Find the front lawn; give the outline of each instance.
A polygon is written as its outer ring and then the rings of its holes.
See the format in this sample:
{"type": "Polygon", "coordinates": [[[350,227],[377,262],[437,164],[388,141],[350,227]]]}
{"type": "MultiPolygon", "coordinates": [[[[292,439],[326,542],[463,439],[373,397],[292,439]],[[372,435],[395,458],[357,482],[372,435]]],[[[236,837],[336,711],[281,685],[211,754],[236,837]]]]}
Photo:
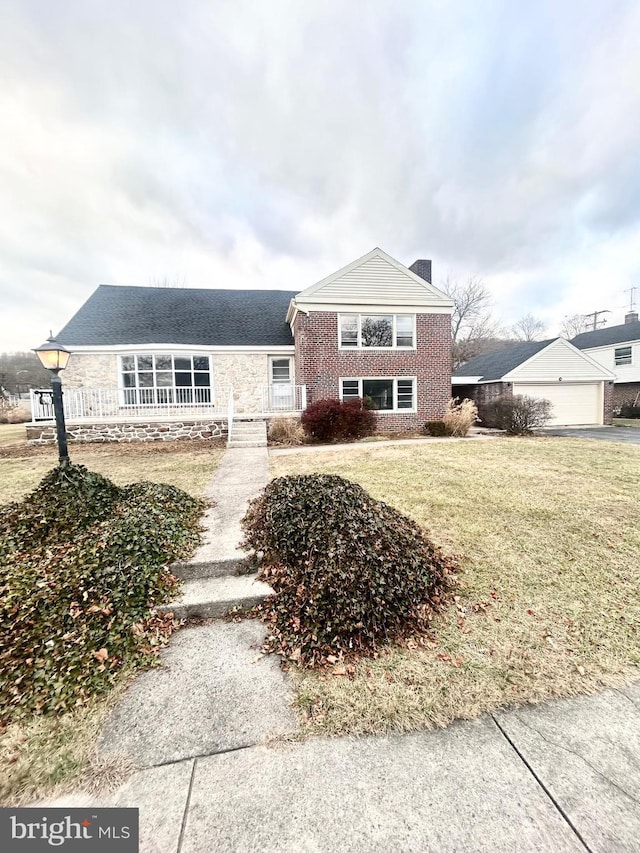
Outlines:
{"type": "MultiPolygon", "coordinates": [[[[224,450],[223,444],[201,441],[159,442],[92,444],[71,444],[68,449],[71,460],[111,479],[118,485],[144,480],[167,483],[178,487],[195,496],[199,496],[212,476],[224,450]]],[[[56,445],[34,446],[23,441],[0,448],[0,504],[21,499],[36,486],[48,470],[58,464],[56,445]]]]}
{"type": "Polygon", "coordinates": [[[272,458],[271,474],[337,473],[360,483],[367,491],[416,519],[445,550],[462,555],[463,586],[448,613],[437,618],[432,636],[357,663],[353,675],[318,673],[291,668],[306,733],[353,733],[399,731],[445,725],[457,718],[470,718],[495,707],[592,692],[605,686],[626,683],[640,677],[640,499],[636,485],[640,468],[640,446],[543,437],[391,447],[377,446],[316,454],[309,451],[272,458]]]}

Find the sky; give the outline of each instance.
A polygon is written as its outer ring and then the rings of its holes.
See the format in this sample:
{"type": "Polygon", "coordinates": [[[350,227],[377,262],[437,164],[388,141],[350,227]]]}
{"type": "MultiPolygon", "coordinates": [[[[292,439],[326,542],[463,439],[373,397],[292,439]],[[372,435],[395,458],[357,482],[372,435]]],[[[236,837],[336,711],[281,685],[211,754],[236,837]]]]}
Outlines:
{"type": "Polygon", "coordinates": [[[535,3],[489,0],[180,0],[3,0],[0,11],[0,352],[31,348],[59,330],[99,284],[142,285],[167,282],[189,287],[303,289],[378,246],[408,266],[417,258],[432,258],[434,284],[480,276],[492,294],[494,314],[506,326],[530,312],[556,334],[565,315],[608,309],[608,324],[622,323],[632,285],[640,286],[640,0],[539,0],[535,3]]]}

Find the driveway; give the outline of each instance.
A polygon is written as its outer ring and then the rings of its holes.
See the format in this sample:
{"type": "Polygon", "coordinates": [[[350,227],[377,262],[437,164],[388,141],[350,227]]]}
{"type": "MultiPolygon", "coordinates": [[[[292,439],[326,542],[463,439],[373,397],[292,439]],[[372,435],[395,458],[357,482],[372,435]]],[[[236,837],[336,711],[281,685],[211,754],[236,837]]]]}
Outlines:
{"type": "Polygon", "coordinates": [[[640,428],[632,427],[624,427],[605,426],[601,427],[572,428],[570,427],[564,428],[551,428],[541,431],[541,434],[567,437],[614,441],[636,444],[640,444],[640,428]]]}

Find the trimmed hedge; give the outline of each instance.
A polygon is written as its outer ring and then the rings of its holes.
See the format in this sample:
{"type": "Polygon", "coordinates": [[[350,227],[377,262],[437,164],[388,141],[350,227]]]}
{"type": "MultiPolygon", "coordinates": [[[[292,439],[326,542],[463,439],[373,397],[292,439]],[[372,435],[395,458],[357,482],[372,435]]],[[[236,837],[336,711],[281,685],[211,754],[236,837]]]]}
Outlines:
{"type": "Polygon", "coordinates": [[[253,556],[261,571],[260,576],[274,588],[275,594],[264,602],[265,618],[270,629],[266,648],[309,666],[325,663],[330,656],[374,651],[376,647],[408,632],[427,626],[434,610],[443,605],[456,563],[429,540],[424,530],[399,511],[370,497],[361,486],[335,475],[283,476],[272,481],[252,503],[242,523],[246,535],[244,547],[253,549],[253,556]]]}
{"type": "Polygon", "coordinates": [[[54,713],[81,705],[91,696],[109,689],[123,666],[149,659],[171,631],[171,621],[154,613],[154,606],[168,599],[177,582],[165,567],[173,560],[187,556],[198,543],[203,503],[172,486],[140,482],[120,489],[105,478],[78,465],[65,465],[52,470],[30,496],[5,508],[0,527],[0,672],[0,717],[6,718],[26,712],[54,713]]]}
{"type": "Polygon", "coordinates": [[[371,435],[375,428],[375,416],[371,410],[366,407],[363,400],[358,398],[347,401],[342,401],[335,399],[328,399],[320,400],[309,405],[301,415],[301,422],[307,435],[313,440],[328,442],[342,440],[352,440],[371,435]]]}

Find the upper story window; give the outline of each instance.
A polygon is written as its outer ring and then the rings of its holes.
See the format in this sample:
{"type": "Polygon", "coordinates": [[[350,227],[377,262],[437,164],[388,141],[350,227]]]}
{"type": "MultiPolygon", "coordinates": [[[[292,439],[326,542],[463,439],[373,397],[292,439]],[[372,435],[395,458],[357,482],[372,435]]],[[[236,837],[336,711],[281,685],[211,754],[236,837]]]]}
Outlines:
{"type": "Polygon", "coordinates": [[[622,347],[615,348],[614,354],[615,366],[627,365],[632,364],[632,346],[624,346],[622,347]]]}
{"type": "Polygon", "coordinates": [[[410,349],[415,347],[415,315],[403,314],[388,315],[380,314],[340,314],[339,319],[339,348],[365,348],[410,349]]]}
{"type": "Polygon", "coordinates": [[[121,356],[120,361],[123,393],[125,405],[152,405],[165,404],[180,405],[198,403],[210,403],[212,399],[212,387],[209,356],[203,355],[140,354],[121,356]]]}

